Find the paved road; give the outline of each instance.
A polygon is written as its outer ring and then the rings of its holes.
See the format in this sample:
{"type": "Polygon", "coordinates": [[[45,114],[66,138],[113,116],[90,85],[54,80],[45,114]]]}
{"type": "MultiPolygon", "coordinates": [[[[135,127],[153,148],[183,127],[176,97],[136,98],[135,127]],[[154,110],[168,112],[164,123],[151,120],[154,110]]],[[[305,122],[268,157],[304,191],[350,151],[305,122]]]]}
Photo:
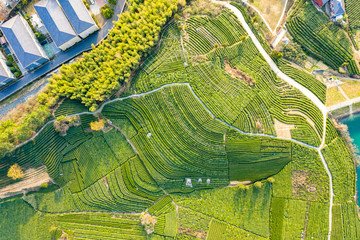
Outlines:
{"type": "Polygon", "coordinates": [[[328,239],[331,240],[332,220],[332,216],[333,196],[334,198],[333,190],[333,186],[332,175],[329,169],[325,159],[322,154],[321,151],[325,144],[326,127],[327,111],[328,110],[324,104],[318,99],[319,98],[306,88],[282,72],[280,70],[265,50],[260,43],[245,20],[241,12],[235,7],[229,3],[212,0],[215,3],[220,4],[230,9],[238,18],[244,28],[252,40],[259,51],[265,59],[271,68],[276,74],[280,78],[299,90],[307,97],[322,111],[323,115],[323,135],[322,142],[319,148],[317,148],[323,164],[328,175],[330,180],[330,197],[329,220],[329,226],[328,239]]]}
{"type": "Polygon", "coordinates": [[[276,74],[278,77],[285,81],[289,84],[298,89],[307,97],[324,113],[326,113],[326,108],[324,104],[318,99],[318,97],[306,88],[285,74],[279,69],[275,63],[262,46],[261,44],[248,25],[245,19],[240,11],[234,6],[225,2],[221,2],[212,0],[214,1],[213,2],[224,5],[226,7],[230,9],[238,18],[244,28],[254,43],[257,48],[271,68],[276,74]]]}
{"type": "Polygon", "coordinates": [[[342,102],[338,104],[327,107],[327,110],[328,112],[336,110],[342,108],[350,106],[357,103],[360,103],[360,97],[358,97],[356,98],[347,100],[347,101],[342,102]]]}
{"type": "Polygon", "coordinates": [[[118,20],[118,15],[123,11],[125,4],[125,0],[119,0],[114,10],[115,14],[112,18],[108,20],[100,30],[74,46],[65,52],[61,52],[57,55],[55,59],[47,63],[34,71],[27,73],[19,80],[13,84],[6,88],[0,91],[0,101],[1,101],[15,93],[20,90],[27,85],[59,67],[63,64],[69,61],[75,57],[86,51],[91,50],[92,45],[96,45],[100,43],[108,34],[109,30],[111,30],[113,26],[113,22],[118,20]]]}

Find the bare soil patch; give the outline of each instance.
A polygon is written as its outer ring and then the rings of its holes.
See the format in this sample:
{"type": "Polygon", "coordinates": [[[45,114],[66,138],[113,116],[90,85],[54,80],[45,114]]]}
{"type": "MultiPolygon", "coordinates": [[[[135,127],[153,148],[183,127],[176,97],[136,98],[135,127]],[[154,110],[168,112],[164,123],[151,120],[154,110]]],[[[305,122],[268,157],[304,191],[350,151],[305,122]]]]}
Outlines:
{"type": "Polygon", "coordinates": [[[230,181],[230,185],[229,183],[228,187],[235,187],[239,184],[248,185],[252,183],[253,182],[249,180],[247,181],[230,181]]]}
{"type": "Polygon", "coordinates": [[[227,60],[224,60],[225,68],[226,72],[233,78],[240,79],[247,83],[251,86],[252,86],[256,83],[255,82],[252,78],[236,68],[232,68],[227,60]]]}
{"type": "Polygon", "coordinates": [[[318,132],[315,126],[315,124],[308,116],[301,112],[294,110],[293,111],[289,111],[288,114],[291,115],[298,115],[304,117],[308,123],[312,126],[320,139],[322,138],[318,132]]]}
{"type": "Polygon", "coordinates": [[[192,229],[184,228],[179,228],[179,233],[185,233],[185,234],[193,236],[197,238],[198,239],[206,239],[207,233],[204,231],[197,231],[192,229]]]}
{"type": "Polygon", "coordinates": [[[108,180],[107,182],[107,177],[106,176],[102,178],[105,186],[107,190],[109,189],[108,180]]]}
{"type": "Polygon", "coordinates": [[[310,172],[307,170],[293,170],[292,173],[292,190],[293,196],[297,197],[304,196],[304,194],[307,195],[306,193],[315,193],[317,189],[316,188],[310,181],[310,172]]]}
{"type": "Polygon", "coordinates": [[[1,199],[13,196],[20,194],[24,192],[35,191],[39,190],[41,188],[41,184],[44,183],[52,182],[52,180],[46,171],[46,167],[42,166],[38,168],[33,168],[29,169],[24,172],[24,177],[22,181],[11,184],[1,189],[0,190],[0,199],[1,199]]]}
{"type": "Polygon", "coordinates": [[[291,139],[291,130],[294,129],[295,129],[295,125],[290,124],[286,124],[281,122],[274,118],[274,126],[276,133],[277,136],[280,137],[291,139]]]}

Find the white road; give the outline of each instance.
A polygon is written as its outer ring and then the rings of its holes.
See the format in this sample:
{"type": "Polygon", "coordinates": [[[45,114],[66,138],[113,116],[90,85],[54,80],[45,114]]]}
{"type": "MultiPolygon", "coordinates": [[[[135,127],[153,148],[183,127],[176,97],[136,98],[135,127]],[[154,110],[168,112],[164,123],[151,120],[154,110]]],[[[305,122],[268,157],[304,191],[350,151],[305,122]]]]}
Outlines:
{"type": "Polygon", "coordinates": [[[231,10],[235,14],[242,25],[250,37],[257,48],[271,68],[276,74],[280,78],[292,86],[298,89],[316,105],[320,109],[323,114],[323,135],[322,142],[319,148],[317,149],[318,151],[325,169],[329,177],[330,191],[329,226],[328,239],[331,240],[332,220],[332,214],[333,198],[334,196],[333,191],[333,187],[332,176],[325,159],[322,154],[321,151],[325,144],[327,111],[329,111],[324,104],[320,101],[318,97],[306,88],[285,74],[280,70],[272,59],[265,50],[247,23],[240,10],[239,10],[234,6],[226,2],[212,0],[213,3],[219,4],[224,6],[231,10]]]}
{"type": "Polygon", "coordinates": [[[357,103],[360,103],[360,97],[358,97],[356,98],[347,100],[338,104],[327,107],[327,111],[329,112],[332,111],[346,107],[350,106],[357,103]]]}
{"type": "MultiPolygon", "coordinates": [[[[289,84],[298,89],[307,97],[322,111],[324,118],[324,133],[321,146],[319,147],[311,146],[305,143],[303,143],[294,139],[285,139],[290,141],[295,142],[303,146],[309,147],[318,151],[322,162],[329,177],[330,181],[330,198],[329,221],[329,226],[328,239],[330,240],[331,236],[332,222],[333,189],[332,175],[324,158],[321,152],[325,142],[326,125],[327,111],[328,110],[322,102],[310,91],[282,72],[280,70],[262,46],[246,22],[241,12],[235,7],[225,2],[221,2],[213,0],[211,0],[215,3],[223,5],[231,10],[236,15],[243,26],[259,51],[265,59],[277,76],[285,81],[289,84]]],[[[127,97],[114,99],[105,103],[95,112],[86,112],[78,113],[70,115],[70,116],[82,114],[97,114],[102,111],[103,107],[108,104],[117,101],[121,101],[129,98],[133,98],[142,97],[147,95],[158,91],[166,87],[183,85],[187,85],[191,90],[194,95],[197,99],[205,108],[209,114],[215,117],[213,114],[193,91],[189,83],[173,83],[171,84],[167,84],[161,87],[145,93],[132,95],[127,97]]],[[[221,120],[216,118],[217,120],[225,124],[235,130],[244,134],[248,135],[261,136],[265,136],[273,138],[284,139],[279,137],[270,135],[246,133],[240,130],[221,120]]],[[[53,120],[48,122],[41,128],[37,134],[27,141],[23,143],[16,146],[15,148],[17,148],[36,138],[41,131],[49,124],[53,123],[56,120],[53,120]]]]}

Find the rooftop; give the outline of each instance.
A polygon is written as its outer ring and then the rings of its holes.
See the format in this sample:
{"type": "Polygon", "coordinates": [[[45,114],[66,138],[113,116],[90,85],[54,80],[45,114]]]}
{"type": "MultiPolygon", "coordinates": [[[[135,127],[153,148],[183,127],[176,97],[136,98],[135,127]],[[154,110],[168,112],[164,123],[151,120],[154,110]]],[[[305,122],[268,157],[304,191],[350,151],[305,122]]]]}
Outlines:
{"type": "Polygon", "coordinates": [[[81,0],[58,0],[58,1],[72,25],[76,32],[76,33],[80,34],[94,25],[96,25],[94,21],[87,10],[85,6],[81,0]]]}
{"type": "Polygon", "coordinates": [[[42,58],[48,58],[41,50],[39,45],[32,35],[29,31],[29,27],[26,22],[21,16],[17,15],[1,25],[1,29],[6,38],[19,61],[23,68],[25,68],[34,62],[42,58]]]}
{"type": "Polygon", "coordinates": [[[2,83],[6,82],[6,80],[14,78],[9,68],[6,64],[5,59],[2,53],[0,51],[0,85],[1,87],[2,83]]]}
{"type": "Polygon", "coordinates": [[[77,36],[69,21],[59,5],[56,0],[42,0],[34,5],[34,7],[51,36],[55,43],[58,47],[62,45],[77,36]]]}

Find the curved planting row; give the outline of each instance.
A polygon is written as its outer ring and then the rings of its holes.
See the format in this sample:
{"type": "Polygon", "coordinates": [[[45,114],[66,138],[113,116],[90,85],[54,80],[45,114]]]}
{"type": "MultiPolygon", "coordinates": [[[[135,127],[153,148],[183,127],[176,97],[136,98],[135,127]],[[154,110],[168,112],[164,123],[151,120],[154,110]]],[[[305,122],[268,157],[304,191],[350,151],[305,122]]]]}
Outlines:
{"type": "Polygon", "coordinates": [[[66,100],[68,99],[64,100],[56,110],[55,113],[55,117],[64,116],[81,112],[89,111],[88,108],[79,101],[75,100],[66,100]]]}
{"type": "Polygon", "coordinates": [[[87,188],[77,193],[71,193],[68,186],[54,192],[34,196],[30,195],[25,200],[29,202],[33,207],[42,211],[55,213],[58,212],[96,211],[141,212],[150,206],[164,194],[149,174],[138,157],[130,159],[110,173],[106,175],[87,188]]]}
{"type": "Polygon", "coordinates": [[[298,42],[311,53],[315,55],[320,56],[321,60],[336,69],[340,68],[345,63],[350,63],[349,69],[350,74],[357,74],[359,70],[357,66],[351,63],[354,53],[353,52],[351,43],[344,31],[338,27],[330,23],[326,16],[316,10],[316,9],[310,2],[305,2],[301,9],[288,22],[288,27],[290,32],[297,42],[298,42]]]}
{"type": "Polygon", "coordinates": [[[20,148],[16,149],[11,155],[11,156],[0,159],[0,187],[7,185],[13,182],[10,178],[7,177],[7,172],[10,166],[15,163],[22,167],[22,169],[24,172],[28,169],[40,167],[43,164],[45,164],[50,177],[55,178],[59,176],[60,172],[59,168],[62,156],[62,152],[66,145],[66,141],[59,136],[58,132],[55,131],[51,125],[47,126],[35,140],[28,143],[20,148]]]}
{"type": "Polygon", "coordinates": [[[347,202],[353,200],[355,193],[355,174],[349,174],[349,172],[355,172],[353,158],[346,145],[345,141],[342,138],[338,137],[327,145],[322,151],[326,161],[332,174],[333,179],[334,199],[334,203],[342,203],[347,202]]]}
{"type": "Polygon", "coordinates": [[[225,45],[227,46],[232,45],[240,41],[242,37],[247,35],[246,32],[236,18],[231,12],[227,10],[222,12],[217,18],[213,19],[206,18],[200,17],[193,17],[187,20],[185,30],[189,38],[186,41],[191,53],[195,55],[200,55],[205,54],[212,50],[216,45],[216,44],[220,46],[225,45]]]}
{"type": "Polygon", "coordinates": [[[325,104],[326,100],[326,85],[318,80],[312,75],[305,72],[299,69],[293,67],[289,65],[290,64],[285,61],[281,61],[278,65],[281,71],[299,83],[304,86],[312,92],[325,104]]]}
{"type": "Polygon", "coordinates": [[[346,13],[348,16],[349,23],[351,28],[356,29],[360,28],[360,6],[358,1],[356,0],[345,0],[345,7],[346,13]]]}
{"type": "MultiPolygon", "coordinates": [[[[207,187],[219,184],[225,184],[227,181],[227,161],[225,155],[223,132],[210,131],[201,126],[212,120],[211,116],[207,113],[190,91],[187,86],[176,86],[178,87],[166,88],[149,96],[144,97],[127,101],[117,102],[107,105],[103,110],[103,115],[111,119],[127,119],[138,130],[138,134],[134,136],[131,140],[134,144],[141,158],[152,175],[158,183],[164,187],[173,189],[180,188],[185,188],[185,178],[192,178],[192,184],[201,187],[207,187]],[[211,177],[211,185],[205,183],[206,179],[211,177]],[[197,182],[199,177],[204,179],[202,183],[197,182]]],[[[217,128],[223,131],[227,129],[217,128]]]]}
{"type": "Polygon", "coordinates": [[[226,146],[227,156],[229,160],[229,176],[230,180],[241,181],[248,180],[255,181],[277,173],[288,163],[291,161],[291,154],[292,144],[288,141],[266,138],[268,137],[258,137],[246,136],[234,131],[230,131],[226,136],[226,146]]]}
{"type": "Polygon", "coordinates": [[[61,215],[57,216],[54,224],[56,228],[59,228],[66,233],[73,236],[76,239],[102,239],[106,240],[115,239],[147,239],[145,230],[137,216],[131,216],[123,215],[119,217],[113,214],[87,213],[89,214],[71,214],[61,215]]]}

